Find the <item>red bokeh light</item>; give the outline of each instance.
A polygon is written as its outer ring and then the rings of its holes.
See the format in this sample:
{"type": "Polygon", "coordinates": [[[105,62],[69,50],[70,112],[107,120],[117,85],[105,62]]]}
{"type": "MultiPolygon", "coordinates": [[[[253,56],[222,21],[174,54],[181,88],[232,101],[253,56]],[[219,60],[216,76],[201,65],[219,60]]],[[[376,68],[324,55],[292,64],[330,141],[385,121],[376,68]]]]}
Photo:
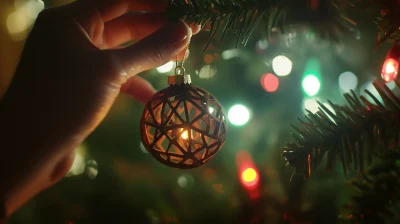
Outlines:
{"type": "Polygon", "coordinates": [[[392,58],[387,58],[385,61],[383,66],[382,69],[381,75],[384,81],[389,82],[390,82],[396,79],[398,75],[399,63],[398,61],[392,58]]]}
{"type": "Polygon", "coordinates": [[[260,176],[259,172],[254,164],[250,154],[248,153],[250,152],[243,150],[245,151],[241,151],[236,154],[236,162],[238,167],[238,171],[239,177],[241,183],[244,188],[250,191],[257,189],[260,180],[260,176]]]}
{"type": "Polygon", "coordinates": [[[279,81],[278,77],[270,73],[266,74],[264,74],[261,78],[261,84],[265,91],[270,92],[274,92],[278,89],[279,85],[279,81]]]}

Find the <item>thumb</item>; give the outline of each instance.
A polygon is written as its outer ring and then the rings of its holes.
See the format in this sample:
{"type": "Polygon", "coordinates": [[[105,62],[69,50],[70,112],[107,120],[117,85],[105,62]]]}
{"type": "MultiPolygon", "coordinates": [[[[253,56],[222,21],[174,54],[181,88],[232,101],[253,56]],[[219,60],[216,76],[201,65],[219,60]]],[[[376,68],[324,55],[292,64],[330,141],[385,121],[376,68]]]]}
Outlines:
{"type": "Polygon", "coordinates": [[[176,23],[169,24],[152,34],[138,42],[128,47],[120,49],[110,50],[110,52],[120,74],[124,76],[128,79],[137,74],[148,69],[162,65],[178,54],[189,45],[188,44],[192,35],[192,31],[186,23],[180,21],[176,23]]]}

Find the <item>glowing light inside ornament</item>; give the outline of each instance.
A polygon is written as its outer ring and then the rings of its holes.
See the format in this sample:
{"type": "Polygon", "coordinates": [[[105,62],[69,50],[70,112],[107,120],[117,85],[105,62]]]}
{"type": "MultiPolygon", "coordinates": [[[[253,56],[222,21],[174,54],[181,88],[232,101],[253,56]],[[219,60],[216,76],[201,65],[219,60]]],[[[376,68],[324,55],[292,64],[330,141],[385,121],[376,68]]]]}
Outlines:
{"type": "Polygon", "coordinates": [[[384,81],[388,82],[392,81],[396,79],[398,75],[399,64],[398,60],[396,60],[392,58],[387,58],[385,61],[383,66],[382,69],[381,75],[384,81]]]}
{"type": "Polygon", "coordinates": [[[302,84],[304,92],[309,96],[314,96],[319,92],[321,85],[321,84],[318,78],[314,75],[307,75],[303,80],[302,84]]]}
{"type": "Polygon", "coordinates": [[[272,67],[276,75],[281,76],[286,76],[290,74],[292,70],[292,61],[288,58],[284,56],[280,55],[280,56],[275,57],[272,62],[272,67]]]}
{"type": "Polygon", "coordinates": [[[141,139],[145,148],[153,156],[162,163],[171,167],[185,169],[189,169],[201,166],[215,156],[223,145],[226,135],[227,126],[224,111],[221,107],[220,103],[209,93],[204,90],[192,85],[172,85],[160,91],[153,96],[152,100],[147,103],[142,116],[140,128],[141,132],[141,139]],[[212,117],[209,113],[210,108],[213,108],[212,117]]]}
{"type": "Polygon", "coordinates": [[[168,62],[167,63],[156,68],[156,70],[160,73],[167,73],[171,71],[172,71],[172,70],[174,66],[174,62],[172,61],[168,62]]]}
{"type": "Polygon", "coordinates": [[[357,87],[358,83],[358,79],[356,75],[353,73],[348,71],[343,73],[339,76],[339,86],[341,90],[345,93],[355,89],[357,87]]]}
{"type": "Polygon", "coordinates": [[[270,73],[266,74],[264,74],[261,78],[261,84],[265,91],[270,92],[274,92],[278,89],[279,85],[279,78],[274,75],[270,73]]]}
{"type": "Polygon", "coordinates": [[[215,109],[213,107],[209,107],[209,109],[208,109],[210,114],[212,114],[213,113],[215,109]]]}
{"type": "Polygon", "coordinates": [[[230,122],[234,125],[240,126],[245,124],[249,121],[250,117],[250,112],[247,107],[239,104],[231,107],[228,112],[228,118],[230,122]]]}
{"type": "Polygon", "coordinates": [[[180,130],[182,133],[180,137],[185,140],[188,139],[189,136],[188,131],[189,130],[182,131],[185,129],[181,128],[180,130]]]}

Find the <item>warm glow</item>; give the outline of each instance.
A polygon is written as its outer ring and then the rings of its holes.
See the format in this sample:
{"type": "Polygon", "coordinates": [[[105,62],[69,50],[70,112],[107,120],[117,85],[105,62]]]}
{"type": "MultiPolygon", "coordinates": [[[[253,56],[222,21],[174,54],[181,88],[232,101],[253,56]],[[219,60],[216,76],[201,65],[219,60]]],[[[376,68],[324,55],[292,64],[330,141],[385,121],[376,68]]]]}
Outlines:
{"type": "Polygon", "coordinates": [[[257,177],[257,173],[256,172],[253,168],[247,168],[247,169],[243,171],[242,176],[243,181],[249,183],[255,181],[257,177]]]}
{"type": "Polygon", "coordinates": [[[188,139],[188,131],[187,130],[185,131],[184,132],[182,127],[180,130],[182,132],[181,137],[181,138],[185,140],[188,139]]]}
{"type": "Polygon", "coordinates": [[[384,81],[388,82],[392,81],[396,79],[398,75],[399,63],[397,60],[390,58],[386,59],[385,61],[382,69],[382,73],[381,74],[384,81]]]}

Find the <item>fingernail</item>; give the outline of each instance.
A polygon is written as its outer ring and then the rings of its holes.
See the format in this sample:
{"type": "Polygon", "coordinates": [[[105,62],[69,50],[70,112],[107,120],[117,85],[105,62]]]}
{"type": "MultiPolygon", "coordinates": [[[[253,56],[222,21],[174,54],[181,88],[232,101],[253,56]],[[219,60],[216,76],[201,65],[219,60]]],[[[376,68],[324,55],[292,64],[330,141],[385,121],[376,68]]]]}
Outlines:
{"type": "Polygon", "coordinates": [[[181,21],[175,23],[171,23],[163,27],[159,32],[160,35],[163,36],[163,41],[168,42],[173,45],[177,45],[185,41],[192,36],[192,32],[188,25],[185,23],[181,21]]]}

